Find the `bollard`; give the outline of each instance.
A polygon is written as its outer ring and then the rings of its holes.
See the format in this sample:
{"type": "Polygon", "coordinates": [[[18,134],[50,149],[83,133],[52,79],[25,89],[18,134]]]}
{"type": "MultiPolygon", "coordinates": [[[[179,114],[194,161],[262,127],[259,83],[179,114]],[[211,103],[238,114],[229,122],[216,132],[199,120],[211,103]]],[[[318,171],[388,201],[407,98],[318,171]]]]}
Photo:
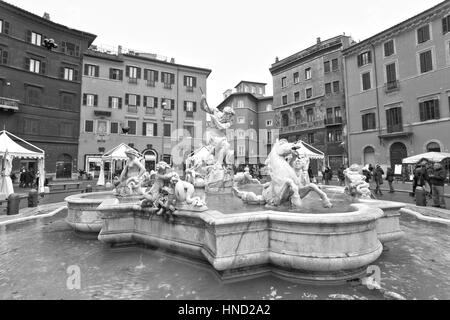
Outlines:
{"type": "Polygon", "coordinates": [[[20,195],[18,194],[12,193],[14,194],[10,194],[8,198],[7,209],[7,215],[15,215],[19,214],[20,200],[20,195]]]}
{"type": "Polygon", "coordinates": [[[28,207],[30,208],[39,206],[38,205],[38,195],[39,195],[37,190],[33,189],[29,191],[28,198],[28,207]]]}
{"type": "Polygon", "coordinates": [[[415,191],[415,201],[417,206],[426,206],[427,204],[426,198],[426,194],[425,190],[421,187],[417,187],[415,191]]]}
{"type": "Polygon", "coordinates": [[[92,193],[92,186],[91,185],[87,185],[85,191],[87,193],[92,193]]]}

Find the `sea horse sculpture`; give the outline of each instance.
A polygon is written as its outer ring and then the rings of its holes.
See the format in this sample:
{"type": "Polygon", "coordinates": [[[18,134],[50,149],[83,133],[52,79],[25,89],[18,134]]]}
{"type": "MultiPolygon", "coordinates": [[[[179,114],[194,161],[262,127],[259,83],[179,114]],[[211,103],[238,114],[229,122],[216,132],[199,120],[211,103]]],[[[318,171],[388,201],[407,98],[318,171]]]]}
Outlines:
{"type": "Polygon", "coordinates": [[[366,177],[360,173],[360,168],[358,164],[354,164],[345,170],[344,169],[345,183],[345,192],[353,196],[365,198],[370,199],[371,197],[370,184],[365,181],[366,177]]]}

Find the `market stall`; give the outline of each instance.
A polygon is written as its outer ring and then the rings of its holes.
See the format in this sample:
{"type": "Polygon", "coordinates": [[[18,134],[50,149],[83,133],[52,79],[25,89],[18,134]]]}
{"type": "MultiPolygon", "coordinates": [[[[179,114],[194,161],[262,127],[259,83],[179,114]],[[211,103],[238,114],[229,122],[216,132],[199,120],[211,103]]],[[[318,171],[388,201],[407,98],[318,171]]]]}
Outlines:
{"type": "MultiPolygon", "coordinates": [[[[125,152],[132,150],[136,151],[135,149],[123,143],[122,143],[114,148],[106,152],[102,157],[102,163],[100,169],[100,174],[99,179],[97,185],[104,185],[104,171],[105,163],[108,162],[110,163],[109,181],[113,182],[114,174],[117,162],[121,161],[122,162],[127,161],[128,157],[125,152]],[[102,179],[103,176],[103,181],[102,179]]],[[[137,152],[140,160],[144,161],[144,157],[141,153],[137,152]]]]}

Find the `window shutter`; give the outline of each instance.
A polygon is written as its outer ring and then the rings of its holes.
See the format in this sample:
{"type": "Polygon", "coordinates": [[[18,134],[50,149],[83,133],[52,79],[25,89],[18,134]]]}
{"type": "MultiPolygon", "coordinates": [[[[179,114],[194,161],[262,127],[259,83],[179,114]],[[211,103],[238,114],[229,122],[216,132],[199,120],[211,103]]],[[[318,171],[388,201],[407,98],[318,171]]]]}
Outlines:
{"type": "Polygon", "coordinates": [[[142,96],[138,95],[136,97],[136,105],[139,106],[140,106],[140,101],[141,103],[140,99],[141,101],[141,97],[142,96]]]}
{"type": "Polygon", "coordinates": [[[175,83],[175,75],[174,74],[170,74],[170,83],[173,84],[175,83]]]}
{"type": "Polygon", "coordinates": [[[32,39],[32,32],[30,30],[26,30],[26,36],[25,38],[26,42],[31,43],[32,39]]]}
{"type": "Polygon", "coordinates": [[[5,34],[9,34],[10,25],[9,22],[5,21],[4,22],[4,32],[5,34]]]}
{"type": "Polygon", "coordinates": [[[443,35],[444,34],[446,34],[449,30],[448,19],[450,16],[446,16],[448,17],[444,17],[442,20],[443,35]]]}
{"type": "Polygon", "coordinates": [[[119,98],[119,109],[122,109],[122,98],[119,98]]]}
{"type": "Polygon", "coordinates": [[[125,97],[125,105],[129,105],[129,94],[126,94],[125,97]]]}
{"type": "Polygon", "coordinates": [[[129,77],[130,71],[130,67],[128,66],[126,66],[126,77],[129,77]]]}
{"type": "MultiPolygon", "coordinates": [[[[193,111],[196,112],[196,102],[193,102],[193,111]]],[[[195,78],[194,77],[194,79],[195,79],[195,78]]]]}
{"type": "Polygon", "coordinates": [[[144,69],[144,80],[148,80],[148,70],[146,69],[144,69]]]}
{"type": "Polygon", "coordinates": [[[73,81],[78,81],[79,79],[79,73],[77,69],[74,69],[73,74],[73,81]]]}
{"type": "Polygon", "coordinates": [[[25,58],[25,69],[28,71],[30,71],[30,60],[29,58],[25,58]]]}
{"type": "Polygon", "coordinates": [[[66,42],[62,41],[61,45],[61,49],[64,54],[66,51],[66,42]]]}
{"type": "Polygon", "coordinates": [[[159,77],[159,72],[158,71],[154,71],[154,81],[157,82],[160,80],[158,79],[159,77]]]}
{"type": "Polygon", "coordinates": [[[80,47],[79,46],[75,46],[75,56],[78,56],[76,57],[80,56],[80,47]]]}
{"type": "Polygon", "coordinates": [[[193,87],[196,87],[196,77],[193,77],[193,87]]]}
{"type": "Polygon", "coordinates": [[[187,76],[184,76],[183,81],[183,85],[186,86],[187,84],[187,76]]]}
{"type": "Polygon", "coordinates": [[[141,68],[137,68],[137,79],[141,79],[141,68]]]}
{"type": "Polygon", "coordinates": [[[143,107],[147,107],[147,100],[146,96],[143,96],[143,107]]]}
{"type": "Polygon", "coordinates": [[[158,104],[158,98],[156,97],[152,98],[154,99],[153,107],[156,108],[157,108],[158,104]]]}
{"type": "Polygon", "coordinates": [[[357,62],[359,68],[362,64],[362,56],[360,55],[357,56],[357,62]]]}
{"type": "Polygon", "coordinates": [[[111,67],[109,70],[109,79],[113,79],[113,70],[111,67]]]}
{"type": "Polygon", "coordinates": [[[62,79],[64,79],[65,68],[64,67],[60,67],[60,72],[59,77],[62,79]]]}
{"type": "Polygon", "coordinates": [[[94,106],[98,106],[98,95],[94,95],[94,106]]]}
{"type": "Polygon", "coordinates": [[[175,108],[175,100],[173,99],[171,99],[171,110],[174,110],[175,108]]]}
{"type": "Polygon", "coordinates": [[[184,111],[187,111],[187,101],[184,101],[184,111]]]}
{"type": "Polygon", "coordinates": [[[96,66],[95,69],[95,77],[99,77],[99,66],[96,66]]]}
{"type": "Polygon", "coordinates": [[[123,79],[123,70],[120,70],[119,73],[119,80],[122,81],[123,79]]]}
{"type": "Polygon", "coordinates": [[[146,122],[143,122],[142,125],[142,136],[146,136],[146,122]]]}
{"type": "Polygon", "coordinates": [[[87,77],[88,73],[89,65],[87,64],[85,64],[84,67],[84,75],[86,75],[87,77]]]}
{"type": "Polygon", "coordinates": [[[434,102],[435,113],[434,111],[435,117],[435,119],[440,119],[440,113],[439,100],[438,99],[434,100],[435,104],[434,102]]]}
{"type": "Polygon", "coordinates": [[[87,94],[83,94],[83,105],[86,106],[87,104],[87,94]]]}
{"type": "Polygon", "coordinates": [[[157,123],[153,123],[153,136],[157,136],[158,135],[157,130],[157,123]]]}
{"type": "Polygon", "coordinates": [[[111,95],[108,99],[108,107],[111,108],[112,108],[112,99],[111,95]]]}
{"type": "Polygon", "coordinates": [[[371,51],[368,51],[368,62],[371,63],[372,61],[372,56],[371,51]]]}
{"type": "Polygon", "coordinates": [[[46,62],[44,62],[42,61],[40,65],[40,72],[41,74],[45,74],[46,72],[46,62]]]}
{"type": "Polygon", "coordinates": [[[2,55],[1,60],[2,58],[2,64],[6,65],[8,61],[8,52],[6,51],[2,51],[2,55]]]}

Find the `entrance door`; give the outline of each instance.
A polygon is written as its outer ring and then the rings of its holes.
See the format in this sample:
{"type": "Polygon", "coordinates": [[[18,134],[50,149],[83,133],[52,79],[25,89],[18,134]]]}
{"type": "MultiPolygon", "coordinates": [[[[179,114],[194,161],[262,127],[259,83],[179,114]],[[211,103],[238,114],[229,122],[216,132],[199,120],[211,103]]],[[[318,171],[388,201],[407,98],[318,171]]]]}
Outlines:
{"type": "Polygon", "coordinates": [[[392,144],[390,148],[390,154],[391,168],[395,168],[395,165],[400,164],[402,164],[402,160],[407,157],[407,150],[406,146],[402,143],[401,142],[397,142],[393,144],[392,144]]]}
{"type": "Polygon", "coordinates": [[[62,154],[57,158],[56,167],[56,178],[67,179],[71,179],[72,177],[72,158],[70,155],[66,154],[62,154]]]}
{"type": "Polygon", "coordinates": [[[374,166],[376,163],[375,156],[375,152],[373,147],[372,147],[369,146],[364,149],[364,161],[363,165],[371,164],[374,166]]]}

